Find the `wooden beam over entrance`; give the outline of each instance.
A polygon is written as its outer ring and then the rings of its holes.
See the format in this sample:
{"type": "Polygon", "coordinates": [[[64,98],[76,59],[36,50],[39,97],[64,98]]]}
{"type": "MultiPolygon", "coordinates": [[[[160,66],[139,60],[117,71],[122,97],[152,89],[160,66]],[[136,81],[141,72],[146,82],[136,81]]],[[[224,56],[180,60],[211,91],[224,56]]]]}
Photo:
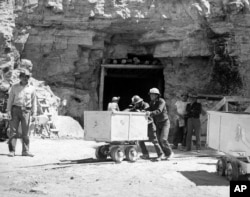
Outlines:
{"type": "Polygon", "coordinates": [[[104,78],[106,74],[106,72],[105,67],[102,67],[101,70],[100,84],[99,93],[99,110],[102,110],[103,99],[104,87],[104,78]]]}
{"type": "Polygon", "coordinates": [[[125,64],[102,64],[104,65],[100,65],[105,68],[121,69],[163,69],[164,67],[160,65],[141,65],[125,64]]]}

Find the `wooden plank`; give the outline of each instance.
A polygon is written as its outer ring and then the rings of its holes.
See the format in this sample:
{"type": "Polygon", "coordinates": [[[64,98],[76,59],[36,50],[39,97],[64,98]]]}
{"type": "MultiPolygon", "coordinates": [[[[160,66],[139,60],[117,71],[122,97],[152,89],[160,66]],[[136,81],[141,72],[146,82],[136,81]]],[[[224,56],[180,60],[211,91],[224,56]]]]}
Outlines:
{"type": "MultiPolygon", "coordinates": [[[[209,110],[211,111],[217,111],[226,104],[226,101],[225,96],[221,101],[217,103],[214,107],[209,110]]],[[[207,116],[205,116],[205,117],[201,119],[201,123],[202,125],[208,123],[207,122],[207,116]]],[[[200,126],[202,127],[204,126],[200,126]]]]}
{"type": "Polygon", "coordinates": [[[250,98],[246,98],[238,96],[225,96],[226,101],[229,102],[250,102],[250,98]]]}
{"type": "Polygon", "coordinates": [[[122,69],[163,69],[164,67],[165,66],[153,65],[141,65],[125,64],[103,64],[100,66],[107,68],[122,69]]]}
{"type": "Polygon", "coordinates": [[[127,78],[131,79],[132,78],[141,79],[150,78],[147,76],[142,76],[135,73],[135,74],[124,75],[120,74],[108,74],[108,77],[113,78],[127,78]]]}
{"type": "Polygon", "coordinates": [[[103,100],[104,86],[105,69],[106,68],[102,67],[101,70],[100,84],[99,91],[99,110],[103,110],[103,100]]]}
{"type": "Polygon", "coordinates": [[[225,106],[226,101],[225,96],[221,101],[216,104],[212,109],[209,110],[213,111],[218,111],[224,104],[225,106]]]}
{"type": "Polygon", "coordinates": [[[208,98],[213,99],[217,99],[215,100],[219,99],[223,99],[225,97],[222,95],[217,95],[203,94],[198,94],[198,98],[203,98],[210,99],[208,98]]]}
{"type": "Polygon", "coordinates": [[[229,110],[229,105],[227,101],[225,104],[225,111],[228,112],[229,110]]]}

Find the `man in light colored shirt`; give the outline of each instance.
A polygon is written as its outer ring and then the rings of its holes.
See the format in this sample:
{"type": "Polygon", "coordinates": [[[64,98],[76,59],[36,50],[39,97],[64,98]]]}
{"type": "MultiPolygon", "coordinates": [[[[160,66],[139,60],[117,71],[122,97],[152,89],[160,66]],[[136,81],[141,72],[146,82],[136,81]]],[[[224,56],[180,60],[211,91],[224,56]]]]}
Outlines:
{"type": "Polygon", "coordinates": [[[22,150],[22,156],[28,156],[33,157],[34,155],[29,152],[29,127],[30,119],[31,115],[36,117],[37,113],[37,102],[35,94],[35,88],[29,82],[31,74],[28,69],[22,69],[19,76],[20,82],[12,86],[10,90],[9,95],[7,106],[7,111],[10,121],[10,131],[11,135],[8,143],[9,145],[9,152],[10,150],[9,156],[13,157],[15,154],[16,139],[18,135],[18,127],[21,122],[21,131],[22,129],[21,136],[23,145],[22,150]]]}
{"type": "Polygon", "coordinates": [[[176,149],[177,149],[178,144],[180,143],[183,145],[181,146],[186,146],[186,127],[187,122],[185,117],[186,113],[186,107],[188,103],[187,98],[188,100],[188,95],[186,92],[182,92],[180,95],[180,100],[177,100],[177,102],[175,104],[176,118],[175,131],[173,143],[174,146],[171,148],[176,149]]]}

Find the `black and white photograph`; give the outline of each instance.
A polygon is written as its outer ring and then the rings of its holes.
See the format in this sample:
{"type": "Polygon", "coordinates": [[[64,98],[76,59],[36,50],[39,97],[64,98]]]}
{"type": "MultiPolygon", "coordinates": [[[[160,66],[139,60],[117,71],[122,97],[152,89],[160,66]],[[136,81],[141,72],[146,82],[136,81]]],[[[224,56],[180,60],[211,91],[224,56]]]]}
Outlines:
{"type": "Polygon", "coordinates": [[[0,0],[0,197],[192,197],[250,197],[250,0],[0,0]]]}

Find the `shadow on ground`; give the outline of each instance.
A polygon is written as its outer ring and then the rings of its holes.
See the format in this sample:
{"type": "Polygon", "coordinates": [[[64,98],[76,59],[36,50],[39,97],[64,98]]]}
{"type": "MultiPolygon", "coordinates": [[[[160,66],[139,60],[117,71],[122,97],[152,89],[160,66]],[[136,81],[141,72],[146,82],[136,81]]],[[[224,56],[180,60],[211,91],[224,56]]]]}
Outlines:
{"type": "Polygon", "coordinates": [[[179,171],[179,173],[180,173],[184,176],[191,181],[197,185],[195,186],[229,186],[229,181],[224,177],[222,177],[218,175],[214,172],[213,173],[205,171],[179,171]]]}
{"type": "MultiPolygon", "coordinates": [[[[100,160],[93,158],[85,158],[87,159],[71,160],[60,160],[60,162],[54,163],[50,163],[38,165],[24,166],[18,167],[21,168],[29,168],[44,167],[48,169],[55,169],[71,167],[75,165],[98,165],[111,164],[115,164],[117,163],[110,158],[105,159],[107,160],[100,160]]],[[[156,162],[156,157],[153,157],[147,160],[139,159],[135,162],[143,163],[144,162],[156,162]]],[[[125,159],[122,161],[125,162],[134,163],[129,161],[128,161],[125,159]]],[[[169,161],[167,160],[162,160],[161,162],[165,161],[169,161]]],[[[117,164],[119,164],[118,162],[117,164]]]]}
{"type": "Polygon", "coordinates": [[[108,160],[101,161],[97,159],[91,158],[85,158],[87,159],[73,160],[60,160],[60,162],[54,163],[50,163],[46,164],[36,165],[20,167],[21,168],[27,168],[38,167],[55,166],[65,166],[72,165],[70,166],[77,164],[103,164],[108,163],[106,164],[110,163],[114,163],[115,162],[110,159],[106,159],[108,160]]]}

